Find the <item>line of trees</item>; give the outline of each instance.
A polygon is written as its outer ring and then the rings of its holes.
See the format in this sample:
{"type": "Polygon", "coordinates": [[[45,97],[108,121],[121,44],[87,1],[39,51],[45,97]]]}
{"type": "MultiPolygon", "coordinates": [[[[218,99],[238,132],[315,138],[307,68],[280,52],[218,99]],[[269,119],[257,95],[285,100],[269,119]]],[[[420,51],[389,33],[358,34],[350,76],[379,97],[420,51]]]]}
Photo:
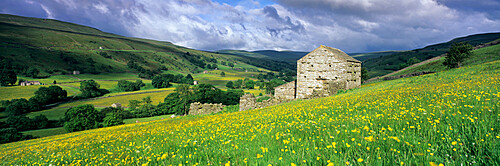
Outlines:
{"type": "Polygon", "coordinates": [[[152,82],[152,86],[156,88],[166,88],[171,86],[170,82],[171,83],[177,83],[193,85],[194,79],[191,74],[186,75],[185,77],[181,74],[174,75],[172,74],[161,74],[153,77],[152,82]]]}

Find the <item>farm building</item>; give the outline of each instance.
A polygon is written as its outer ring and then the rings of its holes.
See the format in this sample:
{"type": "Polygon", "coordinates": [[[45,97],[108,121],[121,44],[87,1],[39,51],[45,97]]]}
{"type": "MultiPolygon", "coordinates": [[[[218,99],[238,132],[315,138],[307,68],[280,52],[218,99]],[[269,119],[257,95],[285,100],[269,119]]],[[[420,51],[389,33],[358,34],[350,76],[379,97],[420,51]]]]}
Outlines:
{"type": "Polygon", "coordinates": [[[20,82],[19,85],[24,86],[36,85],[40,85],[42,84],[38,81],[22,81],[24,82],[20,82]]]}
{"type": "Polygon", "coordinates": [[[320,46],[297,61],[297,80],[277,87],[275,89],[275,97],[281,99],[295,99],[297,98],[302,99],[307,98],[328,96],[334,94],[341,89],[350,89],[358,87],[361,85],[361,62],[355,59],[338,49],[333,48],[321,45],[320,46]]]}

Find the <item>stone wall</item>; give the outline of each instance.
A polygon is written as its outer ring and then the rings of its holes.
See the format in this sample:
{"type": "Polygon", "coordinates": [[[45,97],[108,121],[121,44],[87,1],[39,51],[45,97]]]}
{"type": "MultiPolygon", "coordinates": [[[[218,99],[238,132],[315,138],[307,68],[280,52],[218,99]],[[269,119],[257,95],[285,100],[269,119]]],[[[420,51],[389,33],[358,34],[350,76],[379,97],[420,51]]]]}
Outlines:
{"type": "Polygon", "coordinates": [[[189,115],[201,115],[215,113],[222,111],[224,106],[221,104],[214,104],[204,103],[196,102],[190,104],[189,113],[189,115]]]}
{"type": "Polygon", "coordinates": [[[296,98],[296,81],[292,81],[292,82],[287,83],[283,85],[279,86],[275,88],[275,92],[274,96],[278,99],[283,100],[291,100],[296,98]]]}
{"type": "Polygon", "coordinates": [[[239,111],[262,108],[275,105],[287,100],[279,100],[275,98],[271,98],[267,100],[265,100],[261,102],[256,102],[256,97],[252,94],[244,94],[240,99],[239,107],[240,107],[239,111]]]}

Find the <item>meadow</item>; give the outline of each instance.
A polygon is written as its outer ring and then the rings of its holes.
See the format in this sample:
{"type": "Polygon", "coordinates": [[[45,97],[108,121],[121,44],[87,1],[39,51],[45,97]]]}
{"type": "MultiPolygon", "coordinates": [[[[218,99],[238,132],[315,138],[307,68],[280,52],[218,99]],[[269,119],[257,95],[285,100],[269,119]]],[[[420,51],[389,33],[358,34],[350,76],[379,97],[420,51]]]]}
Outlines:
{"type": "Polygon", "coordinates": [[[0,145],[0,165],[72,164],[81,165],[265,165],[436,165],[500,165],[500,71],[500,60],[479,65],[470,66],[422,76],[374,83],[330,97],[307,100],[300,100],[260,109],[203,116],[189,116],[89,130],[0,145]]]}

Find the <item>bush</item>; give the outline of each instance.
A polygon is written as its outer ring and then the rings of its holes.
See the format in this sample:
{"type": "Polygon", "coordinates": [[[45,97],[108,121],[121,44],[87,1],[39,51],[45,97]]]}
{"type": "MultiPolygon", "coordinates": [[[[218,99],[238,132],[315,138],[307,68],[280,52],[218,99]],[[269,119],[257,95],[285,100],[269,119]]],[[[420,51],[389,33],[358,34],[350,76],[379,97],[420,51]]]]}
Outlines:
{"type": "Polygon", "coordinates": [[[105,118],[103,120],[103,126],[106,127],[118,125],[124,124],[123,119],[120,115],[113,113],[109,113],[111,114],[107,114],[105,118]]]}
{"type": "Polygon", "coordinates": [[[146,85],[141,81],[143,80],[137,80],[136,82],[132,82],[124,80],[120,80],[117,85],[121,91],[135,91],[140,90],[141,86],[142,87],[146,85]]]}
{"type": "Polygon", "coordinates": [[[79,106],[68,109],[65,114],[65,118],[66,122],[64,124],[64,128],[69,132],[79,131],[91,129],[100,127],[100,121],[101,123],[104,117],[103,114],[99,112],[95,109],[93,105],[87,104],[83,105],[79,105],[79,106]]]}
{"type": "Polygon", "coordinates": [[[29,101],[23,98],[19,99],[12,99],[8,105],[5,109],[5,110],[9,116],[16,116],[24,114],[30,112],[31,110],[30,106],[29,101]]]}
{"type": "Polygon", "coordinates": [[[445,58],[445,60],[443,63],[443,65],[447,66],[449,68],[456,68],[461,67],[462,62],[467,58],[472,55],[472,52],[471,52],[473,48],[470,44],[463,42],[459,42],[461,43],[453,43],[445,58]]]}
{"type": "Polygon", "coordinates": [[[6,121],[6,125],[7,123],[11,128],[15,128],[18,130],[22,131],[29,130],[35,128],[32,120],[29,118],[23,115],[20,115],[16,116],[9,116],[6,121]]]}
{"type": "Polygon", "coordinates": [[[17,132],[19,131],[14,128],[2,128],[4,129],[0,129],[0,144],[12,142],[23,140],[31,139],[36,138],[30,135],[22,135],[24,134],[17,132]]]}
{"type": "Polygon", "coordinates": [[[35,117],[34,117],[32,121],[32,122],[34,126],[32,127],[40,129],[46,128],[49,124],[49,122],[48,118],[44,115],[39,115],[35,117]]]}
{"type": "Polygon", "coordinates": [[[81,96],[84,98],[88,98],[100,96],[103,94],[101,90],[99,89],[100,87],[100,85],[96,82],[93,80],[87,80],[80,83],[80,91],[82,92],[81,96]]]}
{"type": "Polygon", "coordinates": [[[54,103],[60,101],[61,101],[67,97],[67,91],[58,86],[53,85],[49,87],[41,87],[35,92],[35,96],[32,98],[35,100],[40,104],[44,105],[54,103]]]}

